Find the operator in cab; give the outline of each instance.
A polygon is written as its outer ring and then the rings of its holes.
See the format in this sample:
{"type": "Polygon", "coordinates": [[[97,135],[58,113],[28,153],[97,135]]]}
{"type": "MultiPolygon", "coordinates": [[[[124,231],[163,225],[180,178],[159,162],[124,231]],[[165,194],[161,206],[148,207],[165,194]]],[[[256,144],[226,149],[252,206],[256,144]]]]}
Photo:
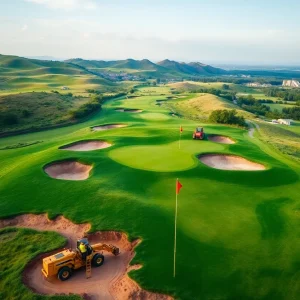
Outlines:
{"type": "Polygon", "coordinates": [[[79,246],[79,250],[80,250],[82,256],[82,260],[84,260],[85,262],[87,255],[87,248],[86,246],[82,241],[79,246]]]}

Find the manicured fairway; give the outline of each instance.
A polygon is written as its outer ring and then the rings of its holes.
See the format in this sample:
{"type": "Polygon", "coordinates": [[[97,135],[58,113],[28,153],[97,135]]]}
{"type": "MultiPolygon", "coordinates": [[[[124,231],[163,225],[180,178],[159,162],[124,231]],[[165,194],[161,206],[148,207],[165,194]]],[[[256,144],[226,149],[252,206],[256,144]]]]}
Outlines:
{"type": "MultiPolygon", "coordinates": [[[[136,98],[111,100],[104,105],[103,111],[93,116],[89,121],[64,128],[0,139],[0,148],[20,143],[41,142],[25,147],[0,151],[0,218],[18,214],[48,212],[50,217],[61,214],[75,222],[90,222],[93,230],[117,230],[127,232],[132,239],[139,237],[143,240],[137,248],[133,263],[141,263],[144,267],[129,274],[144,288],[172,295],[179,299],[262,299],[296,299],[300,294],[300,272],[298,267],[300,260],[300,197],[299,166],[255,138],[251,138],[246,130],[216,125],[203,124],[206,133],[228,136],[234,140],[236,144],[222,144],[206,140],[202,141],[192,140],[192,131],[201,124],[171,116],[165,105],[158,106],[156,100],[164,100],[171,96],[165,86],[162,91],[158,87],[147,94],[147,87],[142,90],[142,96],[136,98]],[[231,171],[214,169],[203,164],[197,159],[197,155],[206,153],[233,154],[264,165],[267,169],[263,171],[231,171]],[[49,177],[42,168],[51,162],[65,159],[71,159],[94,166],[88,179],[79,181],[58,180],[49,177]],[[91,151],[61,151],[59,147],[79,141],[97,139],[111,143],[112,147],[91,151]],[[173,263],[175,184],[176,177],[184,185],[178,197],[177,276],[173,279],[173,263]],[[91,127],[105,124],[125,124],[129,126],[102,131],[93,131],[91,127]],[[118,107],[144,110],[137,114],[124,113],[115,111],[118,107]],[[178,142],[180,124],[183,128],[180,149],[178,142]]],[[[23,250],[14,248],[14,255],[23,250]]]]}

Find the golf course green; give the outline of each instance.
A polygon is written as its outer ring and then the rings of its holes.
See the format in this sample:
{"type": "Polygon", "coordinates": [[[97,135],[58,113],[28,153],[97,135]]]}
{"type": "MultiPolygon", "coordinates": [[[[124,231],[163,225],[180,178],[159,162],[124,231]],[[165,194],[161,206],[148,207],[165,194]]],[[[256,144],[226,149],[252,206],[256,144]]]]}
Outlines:
{"type": "MultiPolygon", "coordinates": [[[[3,138],[0,141],[0,161],[0,219],[27,213],[47,213],[51,219],[60,214],[76,223],[90,222],[93,231],[102,230],[115,230],[127,233],[130,239],[140,238],[142,242],[135,248],[136,254],[131,264],[142,264],[142,268],[128,273],[144,289],[170,295],[176,299],[193,300],[198,299],[209,300],[258,299],[263,300],[298,299],[300,294],[300,246],[299,242],[300,230],[300,166],[261,141],[257,132],[252,139],[245,129],[213,124],[202,124],[172,115],[166,105],[156,105],[158,100],[174,101],[184,106],[185,98],[172,99],[171,91],[164,86],[162,96],[159,87],[153,88],[149,94],[144,90],[141,96],[133,98],[122,97],[106,101],[101,111],[96,113],[87,121],[65,127],[3,138]],[[215,169],[202,163],[198,157],[205,154],[226,154],[241,157],[264,166],[265,170],[252,171],[226,170],[215,169]],[[45,171],[44,167],[60,161],[70,161],[89,166],[88,175],[84,180],[66,180],[51,178],[45,171]],[[109,142],[110,147],[89,151],[61,151],[61,147],[88,140],[109,142]],[[183,186],[178,197],[177,245],[176,278],[173,277],[174,217],[175,209],[175,185],[177,177],[183,186]],[[203,126],[206,134],[227,136],[233,140],[235,144],[224,144],[206,140],[192,140],[192,134],[196,126],[203,126]],[[110,130],[93,130],[94,126],[123,123],[124,127],[106,128],[110,130]],[[125,109],[138,109],[140,113],[126,113],[115,110],[121,107],[125,109]],[[19,143],[29,144],[25,147],[9,149],[4,148],[19,143]],[[184,129],[180,138],[180,125],[184,129]]],[[[62,240],[52,241],[58,235],[47,233],[35,233],[42,242],[31,252],[26,248],[22,258],[22,236],[30,242],[34,240],[34,231],[18,230],[18,247],[14,247],[11,253],[4,252],[6,262],[18,255],[15,266],[5,264],[5,270],[0,265],[0,277],[10,272],[15,275],[8,289],[3,280],[0,286],[0,299],[11,299],[43,299],[47,296],[33,296],[33,292],[26,288],[17,288],[21,284],[21,271],[32,257],[32,253],[44,252],[62,245],[62,240]]],[[[0,240],[2,234],[10,231],[0,231],[0,240]]]]}

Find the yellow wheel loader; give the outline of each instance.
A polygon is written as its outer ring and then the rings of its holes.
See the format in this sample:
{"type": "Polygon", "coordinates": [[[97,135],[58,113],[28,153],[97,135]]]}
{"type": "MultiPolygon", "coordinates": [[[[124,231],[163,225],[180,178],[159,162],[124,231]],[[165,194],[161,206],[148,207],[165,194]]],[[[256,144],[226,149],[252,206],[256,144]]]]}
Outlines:
{"type": "Polygon", "coordinates": [[[101,266],[104,262],[104,255],[99,251],[106,251],[110,252],[116,256],[119,254],[119,248],[109,244],[105,244],[99,243],[92,245],[90,245],[87,239],[84,238],[77,241],[77,247],[75,250],[71,249],[67,249],[43,259],[43,263],[42,274],[47,278],[54,276],[57,276],[61,281],[65,281],[71,277],[73,271],[82,267],[86,266],[86,276],[87,278],[91,277],[91,266],[97,267],[101,266]],[[85,245],[87,250],[86,258],[84,260],[78,246],[82,243],[85,245]]]}

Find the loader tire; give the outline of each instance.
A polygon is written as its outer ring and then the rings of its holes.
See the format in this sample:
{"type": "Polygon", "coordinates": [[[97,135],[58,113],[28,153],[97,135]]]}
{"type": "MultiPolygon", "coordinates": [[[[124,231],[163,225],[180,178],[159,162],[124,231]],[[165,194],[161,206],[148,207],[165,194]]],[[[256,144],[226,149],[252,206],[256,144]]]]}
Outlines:
{"type": "Polygon", "coordinates": [[[103,255],[98,253],[99,254],[95,254],[92,260],[92,265],[95,267],[100,267],[104,262],[104,257],[103,255]]]}
{"type": "Polygon", "coordinates": [[[68,280],[71,276],[72,274],[72,270],[68,267],[64,266],[66,267],[63,267],[59,270],[58,275],[58,279],[62,281],[68,280]]]}

